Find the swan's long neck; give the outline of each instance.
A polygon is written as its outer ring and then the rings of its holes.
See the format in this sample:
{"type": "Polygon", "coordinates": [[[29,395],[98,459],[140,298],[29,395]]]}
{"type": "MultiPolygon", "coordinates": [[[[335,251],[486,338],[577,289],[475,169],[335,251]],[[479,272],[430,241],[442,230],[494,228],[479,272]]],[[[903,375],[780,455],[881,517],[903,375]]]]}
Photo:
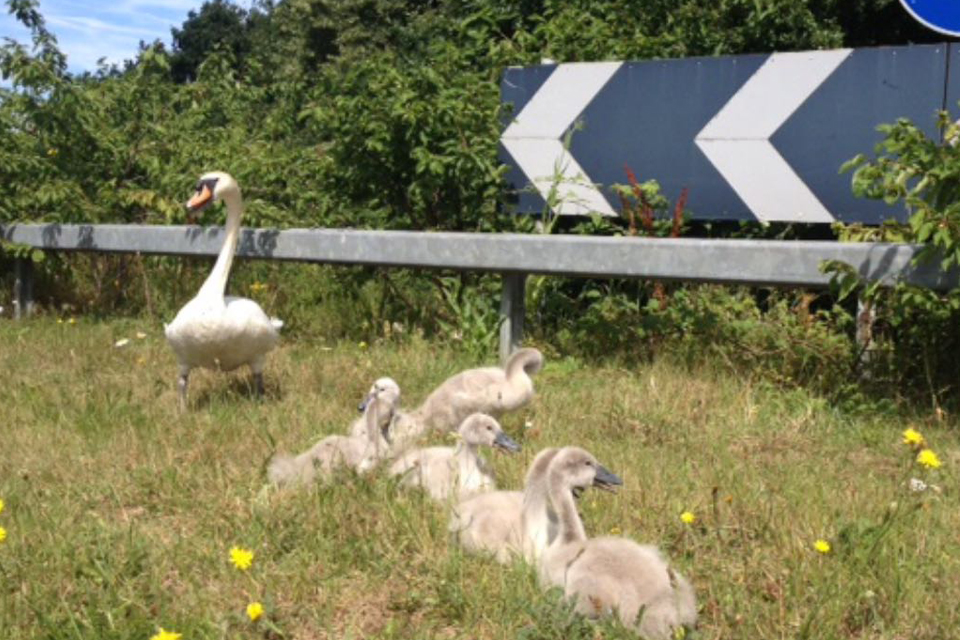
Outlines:
{"type": "Polygon", "coordinates": [[[558,515],[559,523],[558,540],[565,544],[586,541],[586,534],[582,522],[577,511],[572,492],[559,481],[555,474],[551,473],[549,479],[550,500],[558,515]]]}
{"type": "Polygon", "coordinates": [[[201,288],[198,296],[223,298],[239,238],[240,225],[243,209],[241,196],[238,189],[237,193],[227,192],[222,197],[226,206],[227,212],[226,233],[223,245],[213,269],[201,288]]]}
{"type": "Polygon", "coordinates": [[[527,483],[524,489],[523,506],[523,515],[524,519],[534,523],[536,518],[541,518],[547,510],[549,506],[548,501],[547,489],[544,475],[546,471],[539,471],[535,469],[528,478],[527,483]]]}
{"type": "Polygon", "coordinates": [[[455,455],[458,459],[461,469],[465,471],[475,471],[479,470],[479,445],[461,441],[457,446],[455,450],[455,455]]]}
{"type": "Polygon", "coordinates": [[[522,526],[528,560],[537,558],[548,546],[556,530],[556,514],[549,505],[546,478],[549,464],[557,453],[556,447],[542,450],[534,460],[525,480],[521,517],[522,526]]]}
{"type": "Polygon", "coordinates": [[[367,406],[364,414],[367,440],[369,445],[375,456],[379,457],[380,451],[381,429],[380,431],[381,419],[380,419],[383,408],[379,399],[374,398],[367,406]]]}
{"type": "Polygon", "coordinates": [[[542,366],[542,356],[538,351],[531,349],[522,349],[511,355],[505,366],[505,373],[508,380],[512,380],[522,376],[529,380],[529,376],[538,372],[542,366]]]}

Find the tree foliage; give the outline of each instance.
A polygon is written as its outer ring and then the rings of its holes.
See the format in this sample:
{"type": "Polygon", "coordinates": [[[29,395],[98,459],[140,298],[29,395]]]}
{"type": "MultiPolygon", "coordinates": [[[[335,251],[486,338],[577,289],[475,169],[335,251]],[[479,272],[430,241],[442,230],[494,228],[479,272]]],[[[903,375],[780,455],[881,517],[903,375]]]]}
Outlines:
{"type": "MultiPolygon", "coordinates": [[[[876,228],[866,228],[860,225],[840,226],[840,236],[846,240],[874,240],[918,243],[922,246],[917,263],[934,263],[940,269],[960,273],[960,124],[952,122],[947,111],[937,115],[942,139],[930,137],[911,121],[904,119],[879,127],[885,138],[877,144],[874,157],[862,154],[849,161],[844,168],[853,170],[853,191],[862,197],[881,199],[890,204],[903,203],[911,213],[906,224],[891,222],[876,228]]],[[[849,265],[839,263],[828,266],[834,274],[834,285],[841,299],[856,291],[877,316],[877,326],[871,337],[877,374],[892,379],[906,378],[923,381],[922,388],[938,407],[960,374],[960,366],[954,353],[960,345],[960,289],[941,292],[900,283],[894,288],[880,288],[877,283],[865,283],[849,265]]]]}
{"type": "Polygon", "coordinates": [[[172,29],[173,52],[171,56],[170,69],[173,78],[179,82],[192,81],[196,79],[199,66],[210,54],[219,49],[229,51],[236,61],[241,64],[250,52],[252,47],[247,19],[247,11],[224,0],[211,0],[203,3],[199,11],[191,10],[181,27],[172,29]]]}
{"type": "Polygon", "coordinates": [[[497,142],[503,116],[499,102],[499,76],[506,65],[538,62],[543,56],[563,61],[719,54],[839,46],[863,40],[882,14],[890,38],[912,33],[909,18],[888,19],[893,0],[722,0],[713,4],[689,0],[524,0],[518,3],[495,0],[285,0],[260,2],[248,11],[225,0],[207,0],[175,30],[170,51],[158,43],[146,46],[123,70],[103,68],[97,73],[73,78],[34,0],[7,0],[7,7],[33,34],[28,45],[8,41],[0,50],[0,68],[15,90],[3,90],[0,108],[0,220],[27,219],[150,221],[177,219],[183,191],[200,171],[219,166],[236,174],[252,196],[253,219],[288,225],[321,224],[399,228],[478,229],[502,225],[500,198],[503,169],[497,161],[497,142]]]}

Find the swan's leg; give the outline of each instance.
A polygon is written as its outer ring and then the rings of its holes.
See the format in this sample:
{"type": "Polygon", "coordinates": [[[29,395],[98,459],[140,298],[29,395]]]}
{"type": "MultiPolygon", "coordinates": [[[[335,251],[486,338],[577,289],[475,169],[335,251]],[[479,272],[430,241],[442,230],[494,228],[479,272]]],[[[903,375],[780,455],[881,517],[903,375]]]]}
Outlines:
{"type": "Polygon", "coordinates": [[[265,388],[263,378],[263,371],[265,363],[264,359],[260,358],[251,363],[250,365],[253,376],[255,392],[258,397],[262,399],[265,394],[265,388]]]}
{"type": "Polygon", "coordinates": [[[181,366],[178,378],[179,409],[182,412],[187,410],[187,395],[188,381],[190,370],[190,368],[181,366]]]}

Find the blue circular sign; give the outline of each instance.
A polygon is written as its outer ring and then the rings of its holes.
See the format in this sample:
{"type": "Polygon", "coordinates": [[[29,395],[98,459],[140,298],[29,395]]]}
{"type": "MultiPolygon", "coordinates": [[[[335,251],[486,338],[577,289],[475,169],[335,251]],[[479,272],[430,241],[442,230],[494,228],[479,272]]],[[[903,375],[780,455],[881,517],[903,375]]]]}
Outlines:
{"type": "Polygon", "coordinates": [[[913,17],[928,28],[944,34],[960,37],[960,3],[953,0],[900,0],[902,4],[913,17]]]}

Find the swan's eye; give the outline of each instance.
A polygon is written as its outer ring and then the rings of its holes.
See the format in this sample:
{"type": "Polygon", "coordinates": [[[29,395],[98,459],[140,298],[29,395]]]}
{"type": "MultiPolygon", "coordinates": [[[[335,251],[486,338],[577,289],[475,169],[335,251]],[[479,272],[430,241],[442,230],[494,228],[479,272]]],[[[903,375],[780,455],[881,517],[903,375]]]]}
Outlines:
{"type": "Polygon", "coordinates": [[[492,426],[488,425],[487,428],[488,431],[493,431],[493,430],[492,426]]]}

